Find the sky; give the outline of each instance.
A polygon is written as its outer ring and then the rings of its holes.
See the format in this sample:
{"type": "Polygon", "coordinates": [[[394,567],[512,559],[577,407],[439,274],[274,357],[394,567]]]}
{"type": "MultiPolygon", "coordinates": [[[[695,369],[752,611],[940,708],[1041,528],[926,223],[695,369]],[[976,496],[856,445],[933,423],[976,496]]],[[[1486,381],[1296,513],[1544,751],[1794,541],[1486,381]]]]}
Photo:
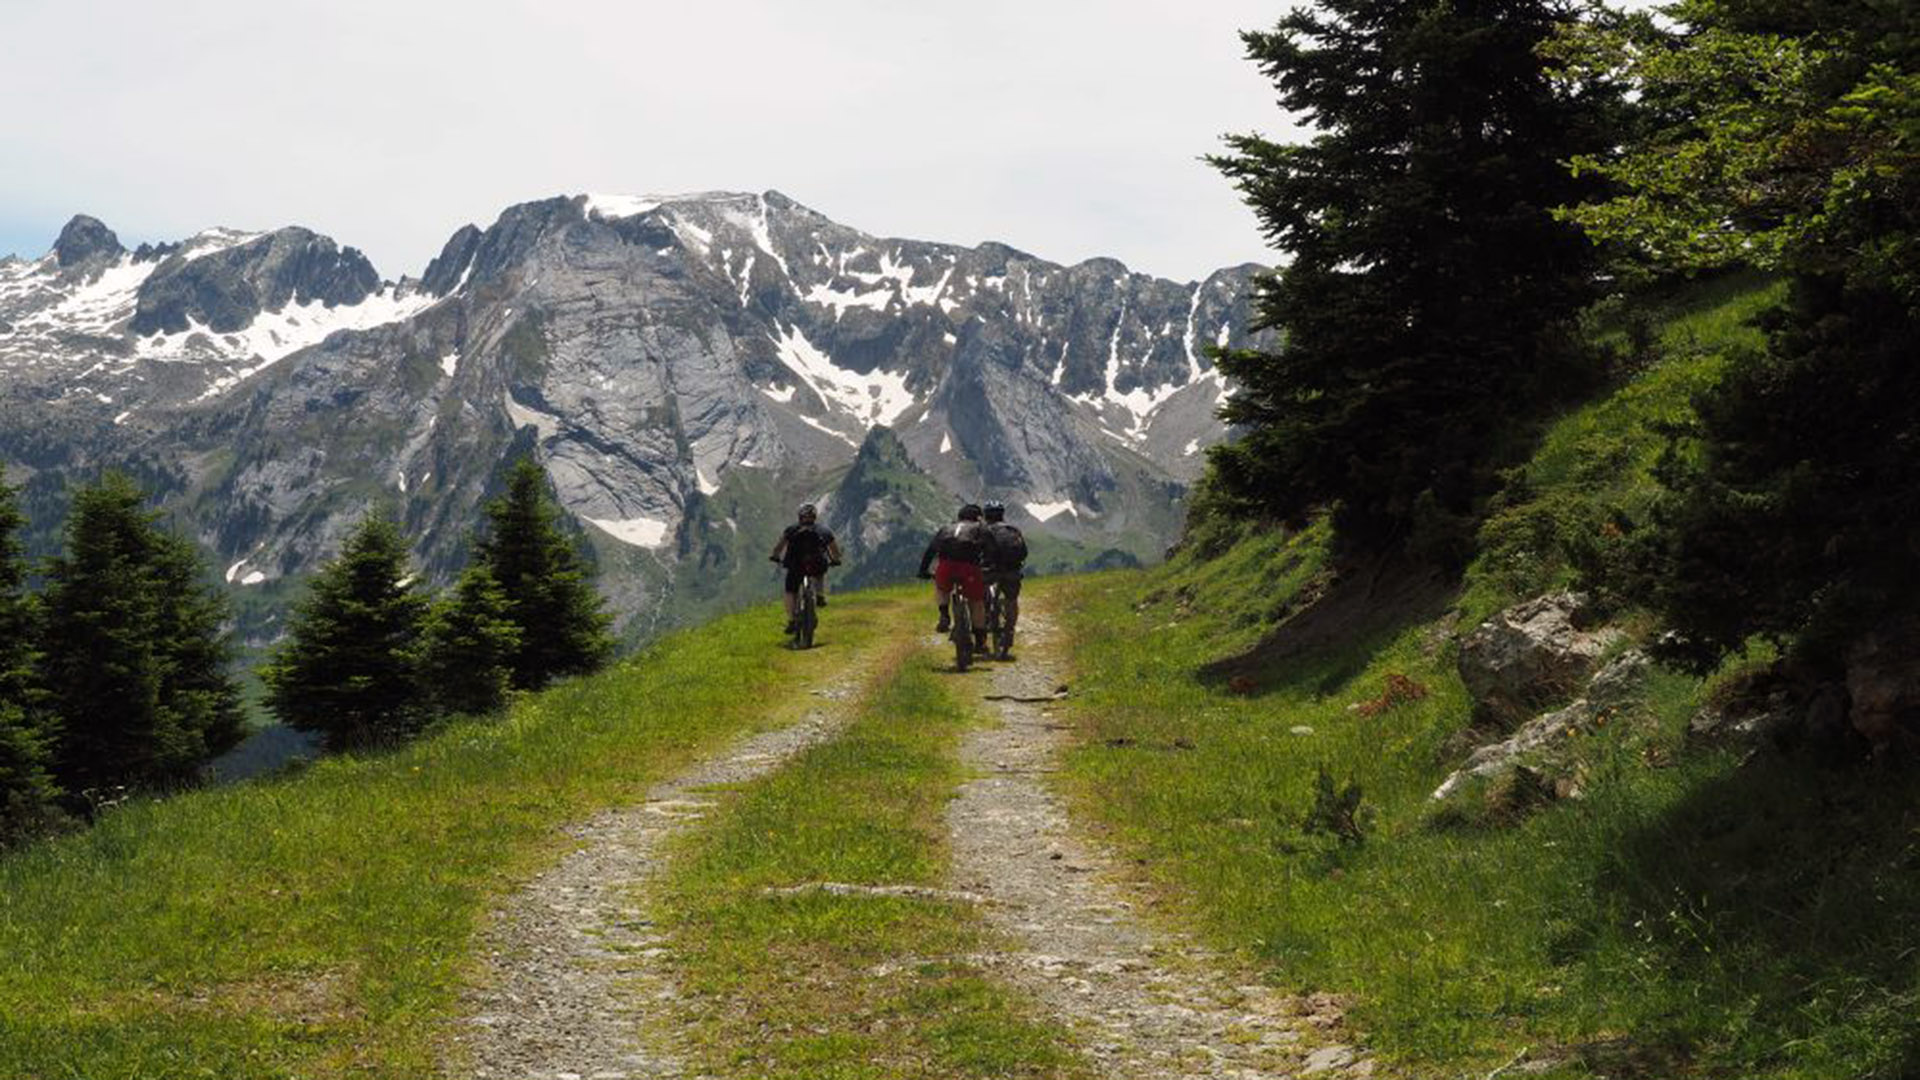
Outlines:
{"type": "Polygon", "coordinates": [[[1236,35],[1277,21],[1287,0],[380,0],[0,0],[0,70],[10,88],[0,136],[0,252],[38,257],[74,212],[100,217],[127,242],[178,239],[215,224],[254,230],[299,223],[366,252],[386,278],[418,273],[459,225],[490,223],[506,205],[556,194],[778,190],[844,224],[879,235],[972,244],[995,239],[1057,262],[1112,255],[1141,271],[1189,281],[1227,264],[1275,261],[1234,189],[1201,160],[1227,132],[1294,133],[1236,35]]]}

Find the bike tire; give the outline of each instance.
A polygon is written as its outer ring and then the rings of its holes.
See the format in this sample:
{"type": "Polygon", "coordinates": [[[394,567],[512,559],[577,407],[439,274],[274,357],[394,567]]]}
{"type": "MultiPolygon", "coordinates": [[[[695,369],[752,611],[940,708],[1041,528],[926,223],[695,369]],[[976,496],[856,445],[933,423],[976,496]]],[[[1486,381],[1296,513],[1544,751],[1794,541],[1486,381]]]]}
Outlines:
{"type": "Polygon", "coordinates": [[[973,658],[973,636],[970,615],[967,610],[967,602],[962,596],[955,605],[952,636],[955,648],[955,660],[956,670],[963,673],[967,671],[973,658]]]}
{"type": "Polygon", "coordinates": [[[801,597],[801,615],[798,628],[799,636],[799,648],[806,649],[813,646],[817,621],[817,609],[814,591],[810,587],[803,589],[801,597]]]}

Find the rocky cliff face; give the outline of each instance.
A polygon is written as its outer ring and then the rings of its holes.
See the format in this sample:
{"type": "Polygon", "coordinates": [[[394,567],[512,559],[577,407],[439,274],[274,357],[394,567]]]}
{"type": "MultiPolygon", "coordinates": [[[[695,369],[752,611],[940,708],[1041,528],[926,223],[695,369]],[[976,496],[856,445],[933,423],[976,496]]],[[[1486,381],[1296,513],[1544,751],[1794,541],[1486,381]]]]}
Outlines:
{"type": "Polygon", "coordinates": [[[1242,345],[1252,265],[1182,284],[1133,273],[1110,259],[1063,267],[995,243],[972,248],[868,236],[771,192],[650,198],[573,195],[510,207],[489,228],[461,227],[418,280],[383,283],[360,253],[298,227],[258,235],[223,229],[129,253],[100,221],[77,217],[45,259],[0,262],[0,456],[30,476],[30,497],[53,502],[62,479],[108,461],[132,466],[219,555],[230,583],[268,595],[334,550],[341,532],[371,504],[388,503],[414,531],[428,572],[442,575],[462,561],[468,532],[508,453],[536,452],[602,563],[604,584],[635,631],[764,591],[762,552],[801,499],[828,499],[829,518],[859,551],[847,578],[899,577],[895,536],[945,514],[954,498],[1002,497],[1019,524],[1080,548],[1150,555],[1172,539],[1203,448],[1224,435],[1213,410],[1226,388],[1203,353],[1206,344],[1242,345]]]}

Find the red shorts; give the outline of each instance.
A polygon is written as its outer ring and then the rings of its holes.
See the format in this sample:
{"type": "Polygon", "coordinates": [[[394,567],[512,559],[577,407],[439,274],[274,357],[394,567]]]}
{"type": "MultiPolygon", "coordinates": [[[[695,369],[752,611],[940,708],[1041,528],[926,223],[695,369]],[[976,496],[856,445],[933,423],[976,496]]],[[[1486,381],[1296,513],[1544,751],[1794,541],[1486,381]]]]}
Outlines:
{"type": "Polygon", "coordinates": [[[935,573],[935,584],[940,590],[950,592],[957,586],[968,601],[985,601],[985,582],[978,564],[947,559],[943,557],[938,560],[935,573]]]}

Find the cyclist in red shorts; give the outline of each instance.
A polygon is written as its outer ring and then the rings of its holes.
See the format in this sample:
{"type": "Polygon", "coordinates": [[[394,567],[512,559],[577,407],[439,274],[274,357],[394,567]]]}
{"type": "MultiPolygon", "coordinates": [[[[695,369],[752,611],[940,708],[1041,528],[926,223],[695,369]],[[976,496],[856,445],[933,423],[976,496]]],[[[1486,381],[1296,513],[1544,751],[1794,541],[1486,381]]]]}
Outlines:
{"type": "Polygon", "coordinates": [[[960,509],[957,521],[941,528],[935,535],[923,555],[919,572],[921,578],[933,578],[940,612],[936,632],[944,633],[951,629],[950,596],[957,587],[969,605],[977,650],[985,651],[986,645],[985,585],[981,570],[981,563],[989,538],[984,526],[980,506],[970,503],[960,509]],[[929,571],[937,556],[937,570],[929,571]]]}

